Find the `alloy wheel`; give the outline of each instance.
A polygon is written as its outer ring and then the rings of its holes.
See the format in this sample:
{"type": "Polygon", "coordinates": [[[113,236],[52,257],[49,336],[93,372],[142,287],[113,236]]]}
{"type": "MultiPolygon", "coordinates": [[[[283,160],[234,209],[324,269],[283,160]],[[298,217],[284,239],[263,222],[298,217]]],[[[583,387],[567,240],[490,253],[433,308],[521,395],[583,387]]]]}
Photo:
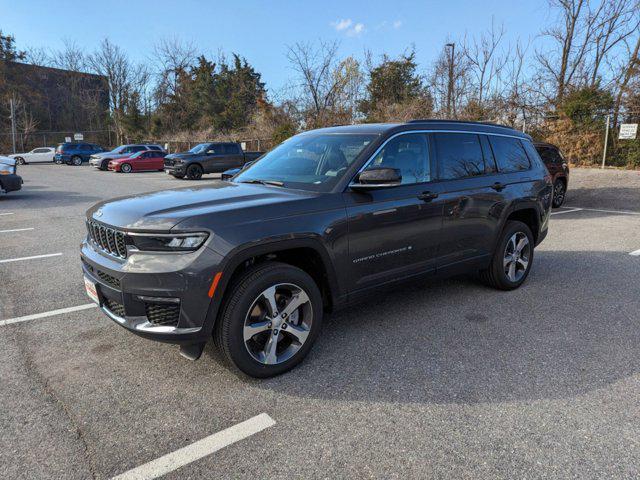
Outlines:
{"type": "Polygon", "coordinates": [[[563,203],[565,194],[565,190],[564,183],[561,181],[557,181],[554,187],[553,199],[553,203],[555,206],[559,206],[563,203]]]}
{"type": "Polygon", "coordinates": [[[522,232],[516,232],[511,236],[506,245],[503,260],[504,271],[509,281],[516,283],[521,280],[527,270],[530,258],[531,250],[531,246],[528,238],[526,234],[522,232]]]}
{"type": "Polygon", "coordinates": [[[274,365],[283,363],[293,357],[305,343],[310,333],[313,320],[313,312],[310,299],[306,292],[297,285],[287,283],[274,285],[263,291],[252,303],[246,315],[243,330],[244,343],[247,350],[253,359],[265,365],[274,365]]]}

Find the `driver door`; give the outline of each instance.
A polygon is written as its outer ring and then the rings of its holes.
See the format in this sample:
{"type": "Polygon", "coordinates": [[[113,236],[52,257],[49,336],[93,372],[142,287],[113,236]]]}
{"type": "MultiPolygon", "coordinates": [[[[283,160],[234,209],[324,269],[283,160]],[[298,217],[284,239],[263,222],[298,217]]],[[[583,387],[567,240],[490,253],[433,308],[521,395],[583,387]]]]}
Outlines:
{"type": "Polygon", "coordinates": [[[407,132],[391,139],[380,149],[366,167],[386,167],[399,169],[403,177],[400,185],[375,189],[361,190],[349,189],[344,193],[349,233],[349,290],[356,295],[385,283],[423,273],[434,271],[442,225],[443,203],[438,200],[438,187],[431,183],[433,169],[427,134],[407,132]]]}

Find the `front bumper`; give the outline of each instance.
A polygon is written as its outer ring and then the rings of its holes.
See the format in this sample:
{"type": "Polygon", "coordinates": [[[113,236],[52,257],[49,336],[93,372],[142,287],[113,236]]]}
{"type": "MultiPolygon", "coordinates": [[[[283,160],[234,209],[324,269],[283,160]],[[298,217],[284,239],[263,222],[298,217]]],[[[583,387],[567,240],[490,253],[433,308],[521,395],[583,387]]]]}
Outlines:
{"type": "Polygon", "coordinates": [[[5,192],[5,193],[13,191],[17,191],[21,189],[23,182],[23,178],[16,174],[10,174],[8,175],[0,175],[0,193],[5,192]]]}
{"type": "Polygon", "coordinates": [[[205,246],[196,252],[184,254],[146,253],[134,253],[125,260],[117,259],[94,248],[90,240],[85,240],[80,247],[83,273],[91,282],[95,283],[100,307],[106,315],[121,326],[138,335],[153,340],[184,345],[204,343],[210,338],[217,307],[212,309],[212,299],[208,296],[210,285],[223,258],[205,246]]]}
{"type": "Polygon", "coordinates": [[[90,165],[95,167],[97,168],[101,167],[102,162],[103,160],[99,158],[90,158],[89,163],[90,165]]]}
{"type": "Polygon", "coordinates": [[[182,164],[178,164],[168,165],[165,162],[164,169],[165,173],[176,176],[177,175],[183,176],[186,172],[186,165],[182,164]]]}

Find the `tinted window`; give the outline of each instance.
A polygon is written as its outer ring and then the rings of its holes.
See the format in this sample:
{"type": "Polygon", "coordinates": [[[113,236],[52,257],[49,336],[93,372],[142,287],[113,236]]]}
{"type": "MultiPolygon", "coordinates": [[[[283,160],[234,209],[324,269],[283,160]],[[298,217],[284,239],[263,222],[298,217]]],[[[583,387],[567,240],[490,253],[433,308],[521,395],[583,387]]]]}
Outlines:
{"type": "Polygon", "coordinates": [[[229,144],[225,145],[225,153],[230,154],[237,155],[235,154],[240,154],[241,152],[240,146],[236,144],[229,144]]]}
{"type": "Polygon", "coordinates": [[[161,151],[162,150],[160,146],[156,145],[150,145],[147,147],[151,150],[161,151]]]}
{"type": "Polygon", "coordinates": [[[222,154],[224,153],[223,146],[224,145],[218,144],[211,144],[208,148],[206,153],[216,155],[222,154]]]}
{"type": "Polygon", "coordinates": [[[92,150],[92,146],[88,144],[83,144],[85,145],[81,145],[80,148],[82,150],[88,150],[86,151],[92,150]]]}
{"type": "Polygon", "coordinates": [[[38,148],[33,150],[33,153],[45,153],[49,152],[49,149],[47,148],[38,148]]]}
{"type": "Polygon", "coordinates": [[[481,175],[485,174],[485,166],[480,141],[478,135],[474,134],[460,133],[434,133],[433,137],[437,160],[439,168],[439,177],[442,181],[481,175]]]}
{"type": "Polygon", "coordinates": [[[562,163],[562,159],[559,154],[559,153],[556,149],[548,147],[537,147],[536,149],[542,159],[545,163],[549,163],[558,164],[562,163]]]}
{"type": "Polygon", "coordinates": [[[145,146],[132,146],[134,147],[130,147],[129,151],[132,152],[136,152],[143,151],[147,149],[145,146]]]}
{"type": "Polygon", "coordinates": [[[420,133],[410,134],[401,135],[390,140],[374,158],[370,166],[381,167],[395,168],[400,170],[402,177],[402,184],[411,184],[427,182],[431,179],[429,164],[429,154],[427,140],[425,135],[420,133]]]}
{"type": "Polygon", "coordinates": [[[530,163],[525,151],[519,139],[509,137],[505,137],[490,135],[489,138],[492,149],[498,165],[499,171],[503,173],[516,172],[530,169],[530,163]]]}

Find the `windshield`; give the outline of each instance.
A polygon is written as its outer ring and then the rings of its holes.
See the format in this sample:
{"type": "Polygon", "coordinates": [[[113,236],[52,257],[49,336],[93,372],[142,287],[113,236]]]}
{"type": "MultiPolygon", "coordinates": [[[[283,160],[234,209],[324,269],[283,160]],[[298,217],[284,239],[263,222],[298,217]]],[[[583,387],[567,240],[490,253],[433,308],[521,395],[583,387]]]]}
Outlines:
{"type": "Polygon", "coordinates": [[[189,150],[188,152],[191,153],[197,154],[205,152],[210,144],[208,143],[202,143],[204,144],[199,144],[189,150]]]}
{"type": "Polygon", "coordinates": [[[234,178],[234,182],[259,182],[259,181],[280,183],[288,187],[320,191],[329,191],[344,175],[349,167],[355,160],[362,150],[377,137],[372,134],[346,134],[313,133],[298,135],[287,140],[261,158],[234,178]]]}

